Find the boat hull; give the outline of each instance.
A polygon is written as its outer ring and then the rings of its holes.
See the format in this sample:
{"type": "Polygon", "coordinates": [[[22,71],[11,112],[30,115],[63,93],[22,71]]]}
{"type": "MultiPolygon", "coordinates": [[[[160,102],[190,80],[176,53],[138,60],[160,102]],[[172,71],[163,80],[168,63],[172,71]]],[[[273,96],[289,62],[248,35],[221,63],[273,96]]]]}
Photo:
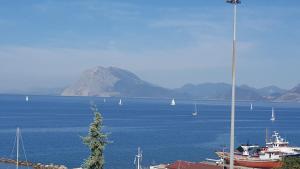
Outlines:
{"type": "MultiPolygon", "coordinates": [[[[234,160],[234,165],[239,166],[254,168],[271,169],[275,168],[279,168],[282,167],[283,164],[282,161],[278,160],[262,160],[258,158],[254,157],[252,157],[248,158],[243,156],[237,155],[235,155],[234,160]]],[[[229,154],[221,152],[217,152],[218,156],[222,158],[224,158],[226,163],[229,163],[230,159],[228,158],[230,157],[229,154]]]]}
{"type": "MultiPolygon", "coordinates": [[[[242,160],[236,159],[235,158],[234,163],[236,166],[240,166],[254,168],[258,168],[269,169],[278,168],[282,167],[282,163],[281,161],[277,161],[261,160],[242,160]]],[[[228,163],[229,163],[229,159],[224,160],[228,163]]]]}

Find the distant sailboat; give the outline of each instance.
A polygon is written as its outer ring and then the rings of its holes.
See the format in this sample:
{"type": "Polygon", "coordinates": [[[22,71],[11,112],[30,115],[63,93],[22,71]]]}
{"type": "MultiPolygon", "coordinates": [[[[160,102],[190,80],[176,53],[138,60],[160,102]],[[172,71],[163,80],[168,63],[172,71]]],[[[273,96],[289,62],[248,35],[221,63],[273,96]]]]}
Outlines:
{"type": "Polygon", "coordinates": [[[104,97],[103,102],[106,103],[106,99],[104,97]]]}
{"type": "Polygon", "coordinates": [[[193,116],[197,116],[197,112],[198,114],[197,109],[197,105],[195,104],[194,112],[192,114],[193,116]]]}
{"type": "Polygon", "coordinates": [[[274,108],[272,108],[272,115],[270,120],[273,121],[275,121],[275,115],[274,108]]]}
{"type": "Polygon", "coordinates": [[[170,104],[171,106],[175,106],[176,105],[175,100],[174,98],[173,98],[170,104]]]}
{"type": "Polygon", "coordinates": [[[27,103],[29,100],[29,96],[26,96],[25,99],[27,103]]]}
{"type": "Polygon", "coordinates": [[[251,112],[253,109],[253,104],[251,102],[250,107],[251,112]]]}
{"type": "Polygon", "coordinates": [[[120,98],[118,105],[121,106],[123,104],[121,99],[120,98]]]}

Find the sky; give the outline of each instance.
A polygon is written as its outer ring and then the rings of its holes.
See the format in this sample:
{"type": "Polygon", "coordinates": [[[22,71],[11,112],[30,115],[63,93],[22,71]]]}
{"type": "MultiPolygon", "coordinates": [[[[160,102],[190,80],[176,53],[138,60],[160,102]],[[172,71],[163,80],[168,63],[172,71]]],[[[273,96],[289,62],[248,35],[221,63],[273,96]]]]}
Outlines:
{"type": "MultiPolygon", "coordinates": [[[[35,88],[49,88],[64,87],[76,81],[82,71],[98,66],[113,66],[129,70],[136,74],[142,79],[161,86],[171,88],[177,88],[187,83],[222,82],[231,83],[232,22],[233,10],[232,5],[225,3],[225,0],[25,0],[2,0],[0,7],[0,91],[11,90],[25,90],[35,88]]],[[[243,0],[237,10],[237,83],[258,87],[274,85],[287,89],[291,88],[300,83],[300,77],[298,73],[300,69],[300,9],[300,0],[285,1],[281,0],[243,0]]]]}

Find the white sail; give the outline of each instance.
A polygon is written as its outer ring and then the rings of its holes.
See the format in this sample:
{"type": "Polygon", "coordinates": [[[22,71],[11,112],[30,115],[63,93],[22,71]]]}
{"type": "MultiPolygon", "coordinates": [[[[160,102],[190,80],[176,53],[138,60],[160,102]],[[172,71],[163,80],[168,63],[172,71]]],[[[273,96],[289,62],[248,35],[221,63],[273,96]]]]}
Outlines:
{"type": "Polygon", "coordinates": [[[274,108],[272,108],[272,113],[270,121],[271,119],[271,121],[275,121],[275,115],[274,108]]]}
{"type": "Polygon", "coordinates": [[[170,105],[173,106],[175,106],[176,105],[175,100],[174,98],[173,98],[170,105]]]}
{"type": "Polygon", "coordinates": [[[27,103],[29,100],[29,96],[26,96],[25,99],[27,103]]]}
{"type": "Polygon", "coordinates": [[[104,97],[103,102],[106,103],[106,99],[104,97]]]}
{"type": "Polygon", "coordinates": [[[118,104],[121,106],[123,104],[121,99],[120,99],[118,104]]]}
{"type": "Polygon", "coordinates": [[[253,110],[253,104],[251,102],[250,106],[250,110],[253,110]]]}
{"type": "Polygon", "coordinates": [[[198,112],[197,111],[197,105],[195,104],[194,112],[191,114],[194,116],[196,116],[198,112]]]}

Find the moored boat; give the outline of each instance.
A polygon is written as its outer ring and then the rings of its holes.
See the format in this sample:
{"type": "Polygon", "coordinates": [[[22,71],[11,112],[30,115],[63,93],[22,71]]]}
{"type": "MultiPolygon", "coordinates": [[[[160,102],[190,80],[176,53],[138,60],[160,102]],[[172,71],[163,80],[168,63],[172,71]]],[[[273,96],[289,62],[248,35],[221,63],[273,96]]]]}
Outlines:
{"type": "MultiPolygon", "coordinates": [[[[274,134],[272,135],[270,139],[266,138],[266,145],[262,147],[260,147],[257,145],[241,145],[239,149],[240,151],[236,151],[234,157],[234,164],[238,166],[250,167],[255,168],[266,168],[264,169],[278,168],[282,166],[282,160],[284,157],[291,156],[300,156],[300,147],[295,147],[289,146],[289,142],[281,137],[278,132],[274,131],[274,134]],[[249,153],[251,149],[253,152],[249,153]]],[[[218,156],[222,159],[227,163],[229,163],[230,156],[228,152],[216,152],[218,156]]]]}
{"type": "MultiPolygon", "coordinates": [[[[260,157],[250,156],[241,155],[235,154],[234,159],[234,165],[239,166],[255,168],[259,168],[268,169],[277,168],[281,167],[283,163],[282,162],[280,159],[261,159],[260,157]]],[[[229,163],[230,156],[229,153],[225,152],[216,152],[218,156],[224,159],[226,163],[229,163]]]]}

